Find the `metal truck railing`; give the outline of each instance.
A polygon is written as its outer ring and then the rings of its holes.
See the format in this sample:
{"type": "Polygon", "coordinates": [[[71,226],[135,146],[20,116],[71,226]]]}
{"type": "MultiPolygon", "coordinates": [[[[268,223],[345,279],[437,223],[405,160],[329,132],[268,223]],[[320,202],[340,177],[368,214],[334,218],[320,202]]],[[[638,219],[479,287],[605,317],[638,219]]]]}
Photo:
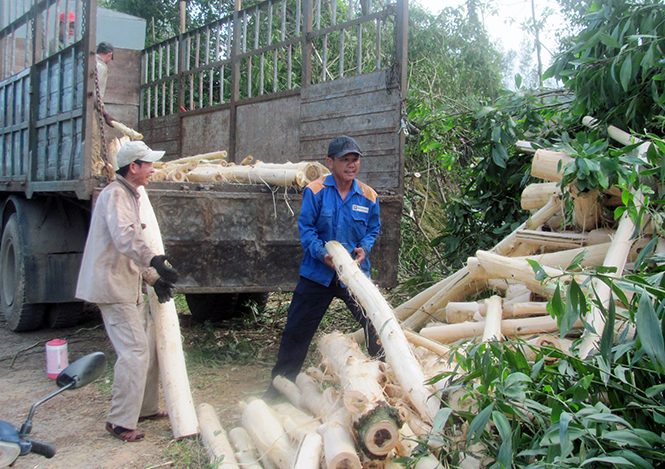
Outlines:
{"type": "Polygon", "coordinates": [[[286,92],[300,87],[345,77],[364,74],[391,67],[396,53],[394,29],[396,18],[395,5],[370,4],[370,0],[350,0],[346,3],[330,2],[328,10],[323,9],[321,0],[268,0],[239,11],[206,25],[146,49],[143,58],[141,118],[145,119],[248,99],[272,93],[286,92]]]}

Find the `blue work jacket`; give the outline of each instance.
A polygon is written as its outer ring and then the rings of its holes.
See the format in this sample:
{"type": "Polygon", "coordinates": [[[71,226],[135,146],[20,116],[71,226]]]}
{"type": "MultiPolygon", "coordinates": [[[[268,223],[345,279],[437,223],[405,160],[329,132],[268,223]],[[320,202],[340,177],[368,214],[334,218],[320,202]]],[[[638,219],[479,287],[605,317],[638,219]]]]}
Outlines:
{"type": "Polygon", "coordinates": [[[360,266],[361,270],[369,277],[370,273],[369,255],[381,227],[378,194],[369,186],[356,180],[344,201],[340,196],[333,175],[328,175],[309,184],[304,190],[302,207],[300,213],[298,223],[301,242],[305,252],[301,264],[300,275],[325,286],[329,286],[336,272],[324,263],[324,257],[327,253],[324,244],[332,239],[338,241],[352,254],[356,247],[363,248],[367,256],[360,266]]]}

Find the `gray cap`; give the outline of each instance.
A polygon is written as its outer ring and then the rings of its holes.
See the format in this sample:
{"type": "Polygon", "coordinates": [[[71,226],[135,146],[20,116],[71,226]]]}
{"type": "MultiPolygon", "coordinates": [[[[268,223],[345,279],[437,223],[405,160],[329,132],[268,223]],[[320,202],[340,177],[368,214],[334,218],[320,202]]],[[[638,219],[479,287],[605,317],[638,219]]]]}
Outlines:
{"type": "Polygon", "coordinates": [[[114,49],[113,45],[109,42],[103,41],[98,44],[97,49],[97,54],[104,54],[113,53],[114,49]]]}
{"type": "Polygon", "coordinates": [[[355,139],[351,137],[343,135],[338,137],[334,139],[329,143],[328,152],[328,157],[333,158],[339,158],[351,153],[357,153],[360,157],[362,154],[359,145],[355,139]]]}
{"type": "Polygon", "coordinates": [[[118,168],[126,166],[135,161],[154,162],[162,158],[166,151],[156,151],[149,148],[143,141],[136,140],[125,143],[119,150],[116,157],[118,168]]]}

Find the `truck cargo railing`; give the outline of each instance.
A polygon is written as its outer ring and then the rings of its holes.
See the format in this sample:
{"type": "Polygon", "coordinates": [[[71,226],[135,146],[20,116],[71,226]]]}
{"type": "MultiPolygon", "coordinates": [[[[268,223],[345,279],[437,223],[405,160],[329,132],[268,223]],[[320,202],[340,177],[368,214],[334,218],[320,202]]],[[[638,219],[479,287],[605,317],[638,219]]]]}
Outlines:
{"type": "Polygon", "coordinates": [[[286,93],[308,85],[390,68],[395,61],[396,48],[394,31],[396,18],[394,4],[383,6],[370,0],[349,0],[343,3],[334,1],[326,6],[321,0],[267,0],[201,27],[155,45],[145,50],[143,57],[141,119],[147,119],[250,99],[278,93],[286,93]]]}
{"type": "Polygon", "coordinates": [[[76,193],[81,197],[87,196],[92,188],[80,183],[85,177],[84,153],[86,109],[85,94],[86,90],[87,44],[88,28],[92,27],[87,18],[92,8],[89,0],[13,0],[3,2],[0,11],[0,97],[0,179],[6,191],[24,192],[30,197],[33,193],[57,191],[76,193]]]}

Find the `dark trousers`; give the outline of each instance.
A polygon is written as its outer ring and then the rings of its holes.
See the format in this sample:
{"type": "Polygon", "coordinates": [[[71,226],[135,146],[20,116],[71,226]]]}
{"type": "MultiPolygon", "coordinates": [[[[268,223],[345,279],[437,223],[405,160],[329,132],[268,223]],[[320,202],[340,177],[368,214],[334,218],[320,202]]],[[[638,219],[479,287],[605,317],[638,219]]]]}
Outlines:
{"type": "Polygon", "coordinates": [[[272,371],[272,378],[281,375],[293,381],[301,370],[311,342],[318,327],[330,304],[335,297],[343,300],[355,318],[363,327],[369,354],[374,357],[383,357],[383,350],[378,341],[377,332],[359,305],[350,295],[347,288],[340,285],[337,275],[328,287],[302,277],[297,285],[288,311],[287,322],[282,334],[277,362],[272,371]]]}

